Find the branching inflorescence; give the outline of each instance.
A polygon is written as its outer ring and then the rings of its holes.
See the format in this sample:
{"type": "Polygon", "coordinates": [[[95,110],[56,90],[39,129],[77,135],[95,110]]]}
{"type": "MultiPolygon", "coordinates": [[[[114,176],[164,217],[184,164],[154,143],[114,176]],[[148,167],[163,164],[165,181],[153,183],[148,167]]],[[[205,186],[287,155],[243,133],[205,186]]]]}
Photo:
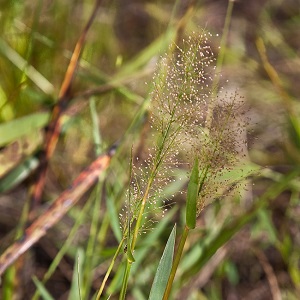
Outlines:
{"type": "Polygon", "coordinates": [[[244,136],[246,124],[243,119],[243,101],[236,92],[230,94],[225,92],[221,93],[218,85],[220,74],[216,74],[216,60],[209,44],[210,34],[203,32],[200,36],[195,35],[182,41],[181,45],[174,44],[170,49],[169,53],[161,57],[156,73],[153,78],[153,89],[151,95],[151,123],[152,135],[148,138],[152,144],[149,148],[148,158],[141,164],[136,164],[132,156],[130,167],[130,186],[128,192],[127,203],[121,216],[124,238],[127,238],[127,262],[121,291],[120,299],[125,299],[126,292],[131,265],[134,260],[133,253],[139,233],[144,232],[147,208],[159,207],[156,201],[164,197],[160,195],[166,185],[175,180],[174,171],[179,168],[182,163],[193,166],[187,193],[186,225],[171,273],[165,295],[169,294],[171,287],[189,229],[193,229],[196,224],[196,218],[207,203],[223,195],[225,191],[229,191],[239,179],[231,180],[226,179],[222,175],[237,167],[242,159],[242,152],[246,149],[244,136]]]}
{"type": "Polygon", "coordinates": [[[199,162],[200,181],[198,207],[198,214],[202,210],[206,202],[220,197],[220,186],[224,192],[225,185],[229,190],[232,182],[220,180],[220,174],[231,170],[241,162],[246,144],[244,136],[247,123],[243,115],[244,107],[243,99],[235,92],[231,94],[224,92],[220,93],[220,88],[215,85],[220,75],[215,72],[216,59],[209,44],[210,34],[204,32],[199,36],[191,36],[182,41],[181,45],[172,45],[168,54],[161,57],[154,79],[151,101],[151,124],[152,132],[151,141],[155,140],[154,146],[150,147],[148,157],[144,168],[132,166],[130,197],[131,208],[126,209],[131,211],[130,215],[133,219],[137,219],[144,202],[155,202],[157,194],[169,183],[174,179],[173,171],[183,163],[192,165],[196,156],[199,162]]]}

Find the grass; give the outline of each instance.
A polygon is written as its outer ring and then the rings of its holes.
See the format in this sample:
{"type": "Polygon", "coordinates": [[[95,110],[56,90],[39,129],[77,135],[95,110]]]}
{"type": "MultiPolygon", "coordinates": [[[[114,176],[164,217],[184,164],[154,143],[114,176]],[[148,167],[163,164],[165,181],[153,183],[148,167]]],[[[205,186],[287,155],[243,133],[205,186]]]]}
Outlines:
{"type": "MultiPolygon", "coordinates": [[[[298,299],[300,295],[299,249],[298,233],[299,225],[299,112],[297,83],[300,47],[295,38],[299,29],[299,13],[284,3],[266,2],[265,6],[231,1],[228,10],[232,15],[225,20],[227,4],[191,3],[185,7],[173,1],[161,1],[125,7],[116,1],[99,3],[99,10],[82,43],[83,48],[76,68],[67,70],[71,59],[80,53],[73,50],[94,9],[94,1],[77,2],[10,1],[1,6],[0,15],[0,143],[1,147],[0,210],[0,255],[19,238],[29,238],[28,225],[44,218],[49,205],[59,199],[81,172],[117,141],[117,148],[104,175],[92,177],[97,182],[92,189],[85,185],[77,203],[45,230],[45,235],[26,251],[2,276],[0,291],[4,300],[18,296],[23,299],[148,299],[153,281],[151,297],[162,297],[164,288],[155,289],[158,283],[166,283],[170,272],[174,278],[168,299],[227,299],[231,294],[239,298],[258,299],[298,299]],[[209,125],[201,127],[204,140],[200,148],[192,148],[186,138],[192,133],[196,136],[201,118],[193,126],[187,125],[197,113],[194,106],[188,115],[183,108],[169,101],[169,108],[180,109],[159,115],[159,110],[175,90],[179,99],[187,87],[166,90],[163,81],[166,75],[155,71],[155,63],[165,54],[169,65],[173,67],[171,57],[182,45],[182,39],[203,32],[203,23],[212,36],[209,42],[217,60],[218,77],[212,83],[223,87],[222,99],[237,89],[247,107],[245,113],[248,124],[235,127],[227,109],[218,109],[218,103],[212,105],[209,125]],[[41,164],[45,146],[45,128],[53,125],[55,103],[61,103],[66,109],[59,115],[59,133],[56,146],[48,154],[46,179],[41,198],[32,203],[33,188],[41,175],[41,164]],[[238,145],[247,157],[243,164],[228,166],[234,159],[233,145],[238,145]],[[188,184],[192,166],[197,152],[199,169],[188,184]],[[174,165],[173,147],[183,142],[183,147],[177,156],[178,162],[174,165]],[[180,257],[176,256],[181,234],[186,240],[180,257]],[[149,192],[144,193],[142,179],[149,183],[149,192]],[[185,219],[186,191],[188,186],[190,191],[185,219]],[[241,130],[233,139],[227,130],[241,130]],[[236,186],[237,194],[232,191],[232,182],[244,182],[236,186]],[[149,152],[156,159],[152,170],[149,152]],[[179,264],[171,270],[173,257],[179,264]],[[161,139],[155,128],[161,131],[166,139],[161,139]],[[201,201],[193,202],[195,192],[201,201]],[[186,125],[175,126],[179,119],[186,125]],[[144,196],[145,207],[138,202],[144,196]],[[218,57],[218,46],[221,42],[222,47],[218,57]],[[173,167],[164,173],[171,162],[173,167]],[[257,19],[246,19],[249,14],[257,19]]],[[[185,78],[191,78],[188,72],[195,67],[185,69],[185,78]]],[[[192,145],[197,144],[201,138],[193,138],[192,145]]],[[[72,195],[75,199],[79,192],[74,188],[72,195]]],[[[241,113],[233,106],[233,113],[241,113]]],[[[219,93],[215,87],[212,94],[219,93]]]]}

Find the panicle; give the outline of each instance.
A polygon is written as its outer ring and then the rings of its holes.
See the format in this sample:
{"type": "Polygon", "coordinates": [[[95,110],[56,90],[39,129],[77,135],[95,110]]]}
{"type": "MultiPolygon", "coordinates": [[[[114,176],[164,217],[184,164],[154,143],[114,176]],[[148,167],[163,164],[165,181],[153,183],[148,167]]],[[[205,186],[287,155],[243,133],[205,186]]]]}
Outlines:
{"type": "Polygon", "coordinates": [[[139,208],[139,204],[150,180],[152,182],[148,198],[148,207],[164,206],[163,197],[163,189],[174,180],[174,170],[180,167],[183,163],[192,164],[195,156],[198,156],[200,173],[203,178],[202,187],[199,196],[198,210],[201,211],[209,199],[217,198],[220,187],[228,186],[232,183],[218,179],[219,174],[225,171],[229,171],[240,162],[245,154],[246,144],[244,136],[247,123],[243,117],[244,102],[237,92],[231,93],[219,93],[220,87],[215,86],[216,78],[221,75],[215,73],[216,59],[209,43],[210,33],[203,32],[199,35],[195,34],[184,39],[180,45],[175,44],[171,45],[169,52],[161,57],[154,75],[153,89],[151,95],[150,119],[152,134],[148,157],[142,167],[132,166],[132,173],[131,184],[127,196],[132,200],[127,214],[134,219],[139,208]]]}

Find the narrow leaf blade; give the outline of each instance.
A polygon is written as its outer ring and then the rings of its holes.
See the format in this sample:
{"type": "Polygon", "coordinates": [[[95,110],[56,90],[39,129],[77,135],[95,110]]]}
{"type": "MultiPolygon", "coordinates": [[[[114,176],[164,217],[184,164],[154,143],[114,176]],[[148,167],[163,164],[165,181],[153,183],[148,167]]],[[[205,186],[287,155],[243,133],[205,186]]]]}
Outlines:
{"type": "Polygon", "coordinates": [[[43,113],[35,113],[16,119],[9,122],[3,123],[0,126],[0,146],[3,146],[25,135],[30,133],[35,130],[45,127],[47,125],[49,118],[49,113],[43,113]]]}
{"type": "Polygon", "coordinates": [[[186,218],[186,225],[191,229],[195,228],[196,224],[197,208],[198,188],[199,184],[199,172],[198,163],[198,159],[196,156],[194,163],[190,179],[188,186],[187,195],[186,218]]]}
{"type": "Polygon", "coordinates": [[[34,283],[36,286],[42,298],[42,299],[47,300],[54,300],[54,299],[51,295],[47,290],[42,282],[37,279],[38,278],[34,276],[32,279],[33,279],[34,283]]]}
{"type": "Polygon", "coordinates": [[[176,224],[173,228],[168,240],[164,251],[158,266],[154,280],[151,289],[149,297],[149,300],[159,300],[163,298],[164,293],[167,283],[171,270],[172,266],[174,250],[176,233],[176,224]]]}

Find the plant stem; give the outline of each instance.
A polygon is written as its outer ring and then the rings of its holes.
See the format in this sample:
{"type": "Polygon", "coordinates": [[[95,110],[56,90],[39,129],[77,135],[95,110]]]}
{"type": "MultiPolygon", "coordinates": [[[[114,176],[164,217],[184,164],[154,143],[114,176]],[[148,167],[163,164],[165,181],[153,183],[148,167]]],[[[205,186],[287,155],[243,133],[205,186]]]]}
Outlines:
{"type": "MultiPolygon", "coordinates": [[[[172,136],[172,127],[175,121],[174,117],[175,115],[178,104],[181,97],[180,97],[170,113],[170,118],[167,123],[162,133],[162,136],[157,145],[158,148],[154,159],[149,178],[140,206],[130,246],[130,253],[133,253],[136,245],[138,234],[139,234],[143,219],[143,215],[145,211],[146,205],[152,185],[158,172],[159,168],[168,152],[175,141],[176,135],[181,127],[176,128],[172,136]],[[170,143],[167,142],[168,138],[170,138],[170,143]]],[[[122,285],[121,291],[119,299],[121,300],[125,299],[129,276],[133,259],[132,261],[128,256],[124,275],[122,285]]],[[[130,240],[130,223],[128,229],[128,236],[130,240]]]]}
{"type": "MultiPolygon", "coordinates": [[[[146,190],[143,197],[139,213],[135,227],[131,244],[131,251],[133,252],[135,247],[139,230],[141,226],[143,213],[144,213],[146,202],[154,177],[155,176],[150,176],[149,182],[148,182],[146,190]]],[[[124,275],[122,285],[121,291],[119,299],[124,300],[125,299],[128,282],[131,266],[132,262],[127,259],[127,261],[124,275]]]]}
{"type": "Polygon", "coordinates": [[[123,244],[125,240],[125,237],[123,237],[123,238],[120,242],[118,247],[114,255],[111,263],[106,273],[102,283],[97,294],[96,299],[97,300],[99,300],[101,296],[107,280],[109,276],[114,265],[115,261],[121,250],[123,244]]]}
{"type": "Polygon", "coordinates": [[[125,299],[128,283],[129,276],[132,263],[128,260],[127,261],[127,262],[124,274],[122,285],[120,296],[119,298],[120,300],[124,300],[125,299]]]}
{"type": "Polygon", "coordinates": [[[136,244],[138,233],[140,229],[142,221],[143,214],[145,209],[146,203],[149,193],[153,181],[153,177],[151,177],[149,181],[144,195],[143,198],[140,209],[136,224],[135,228],[131,245],[131,249],[133,252],[136,244]]]}
{"type": "MultiPolygon", "coordinates": [[[[164,149],[166,141],[169,136],[174,115],[175,111],[174,107],[172,114],[172,118],[167,125],[166,129],[163,135],[162,140],[159,144],[159,148],[155,158],[154,163],[145,192],[144,193],[136,223],[132,239],[130,251],[134,251],[137,239],[142,223],[143,216],[151,187],[156,176],[159,168],[166,153],[169,149],[170,145],[165,149],[164,149]]],[[[131,267],[132,261],[127,260],[125,272],[123,279],[121,291],[119,300],[125,299],[126,292],[127,288],[129,275],[131,267]]]]}
{"type": "Polygon", "coordinates": [[[177,252],[175,257],[174,260],[169,278],[167,284],[167,285],[163,298],[163,300],[165,300],[169,299],[170,294],[172,286],[175,276],[179,263],[181,259],[184,247],[190,228],[186,225],[185,224],[184,230],[181,237],[180,242],[178,246],[177,252]]]}
{"type": "Polygon", "coordinates": [[[101,195],[102,183],[103,182],[99,181],[96,187],[95,200],[90,230],[90,234],[88,242],[86,251],[85,264],[83,274],[83,282],[82,291],[83,299],[86,299],[92,283],[93,271],[93,261],[95,246],[97,242],[97,235],[99,223],[99,213],[101,205],[101,195]]]}

